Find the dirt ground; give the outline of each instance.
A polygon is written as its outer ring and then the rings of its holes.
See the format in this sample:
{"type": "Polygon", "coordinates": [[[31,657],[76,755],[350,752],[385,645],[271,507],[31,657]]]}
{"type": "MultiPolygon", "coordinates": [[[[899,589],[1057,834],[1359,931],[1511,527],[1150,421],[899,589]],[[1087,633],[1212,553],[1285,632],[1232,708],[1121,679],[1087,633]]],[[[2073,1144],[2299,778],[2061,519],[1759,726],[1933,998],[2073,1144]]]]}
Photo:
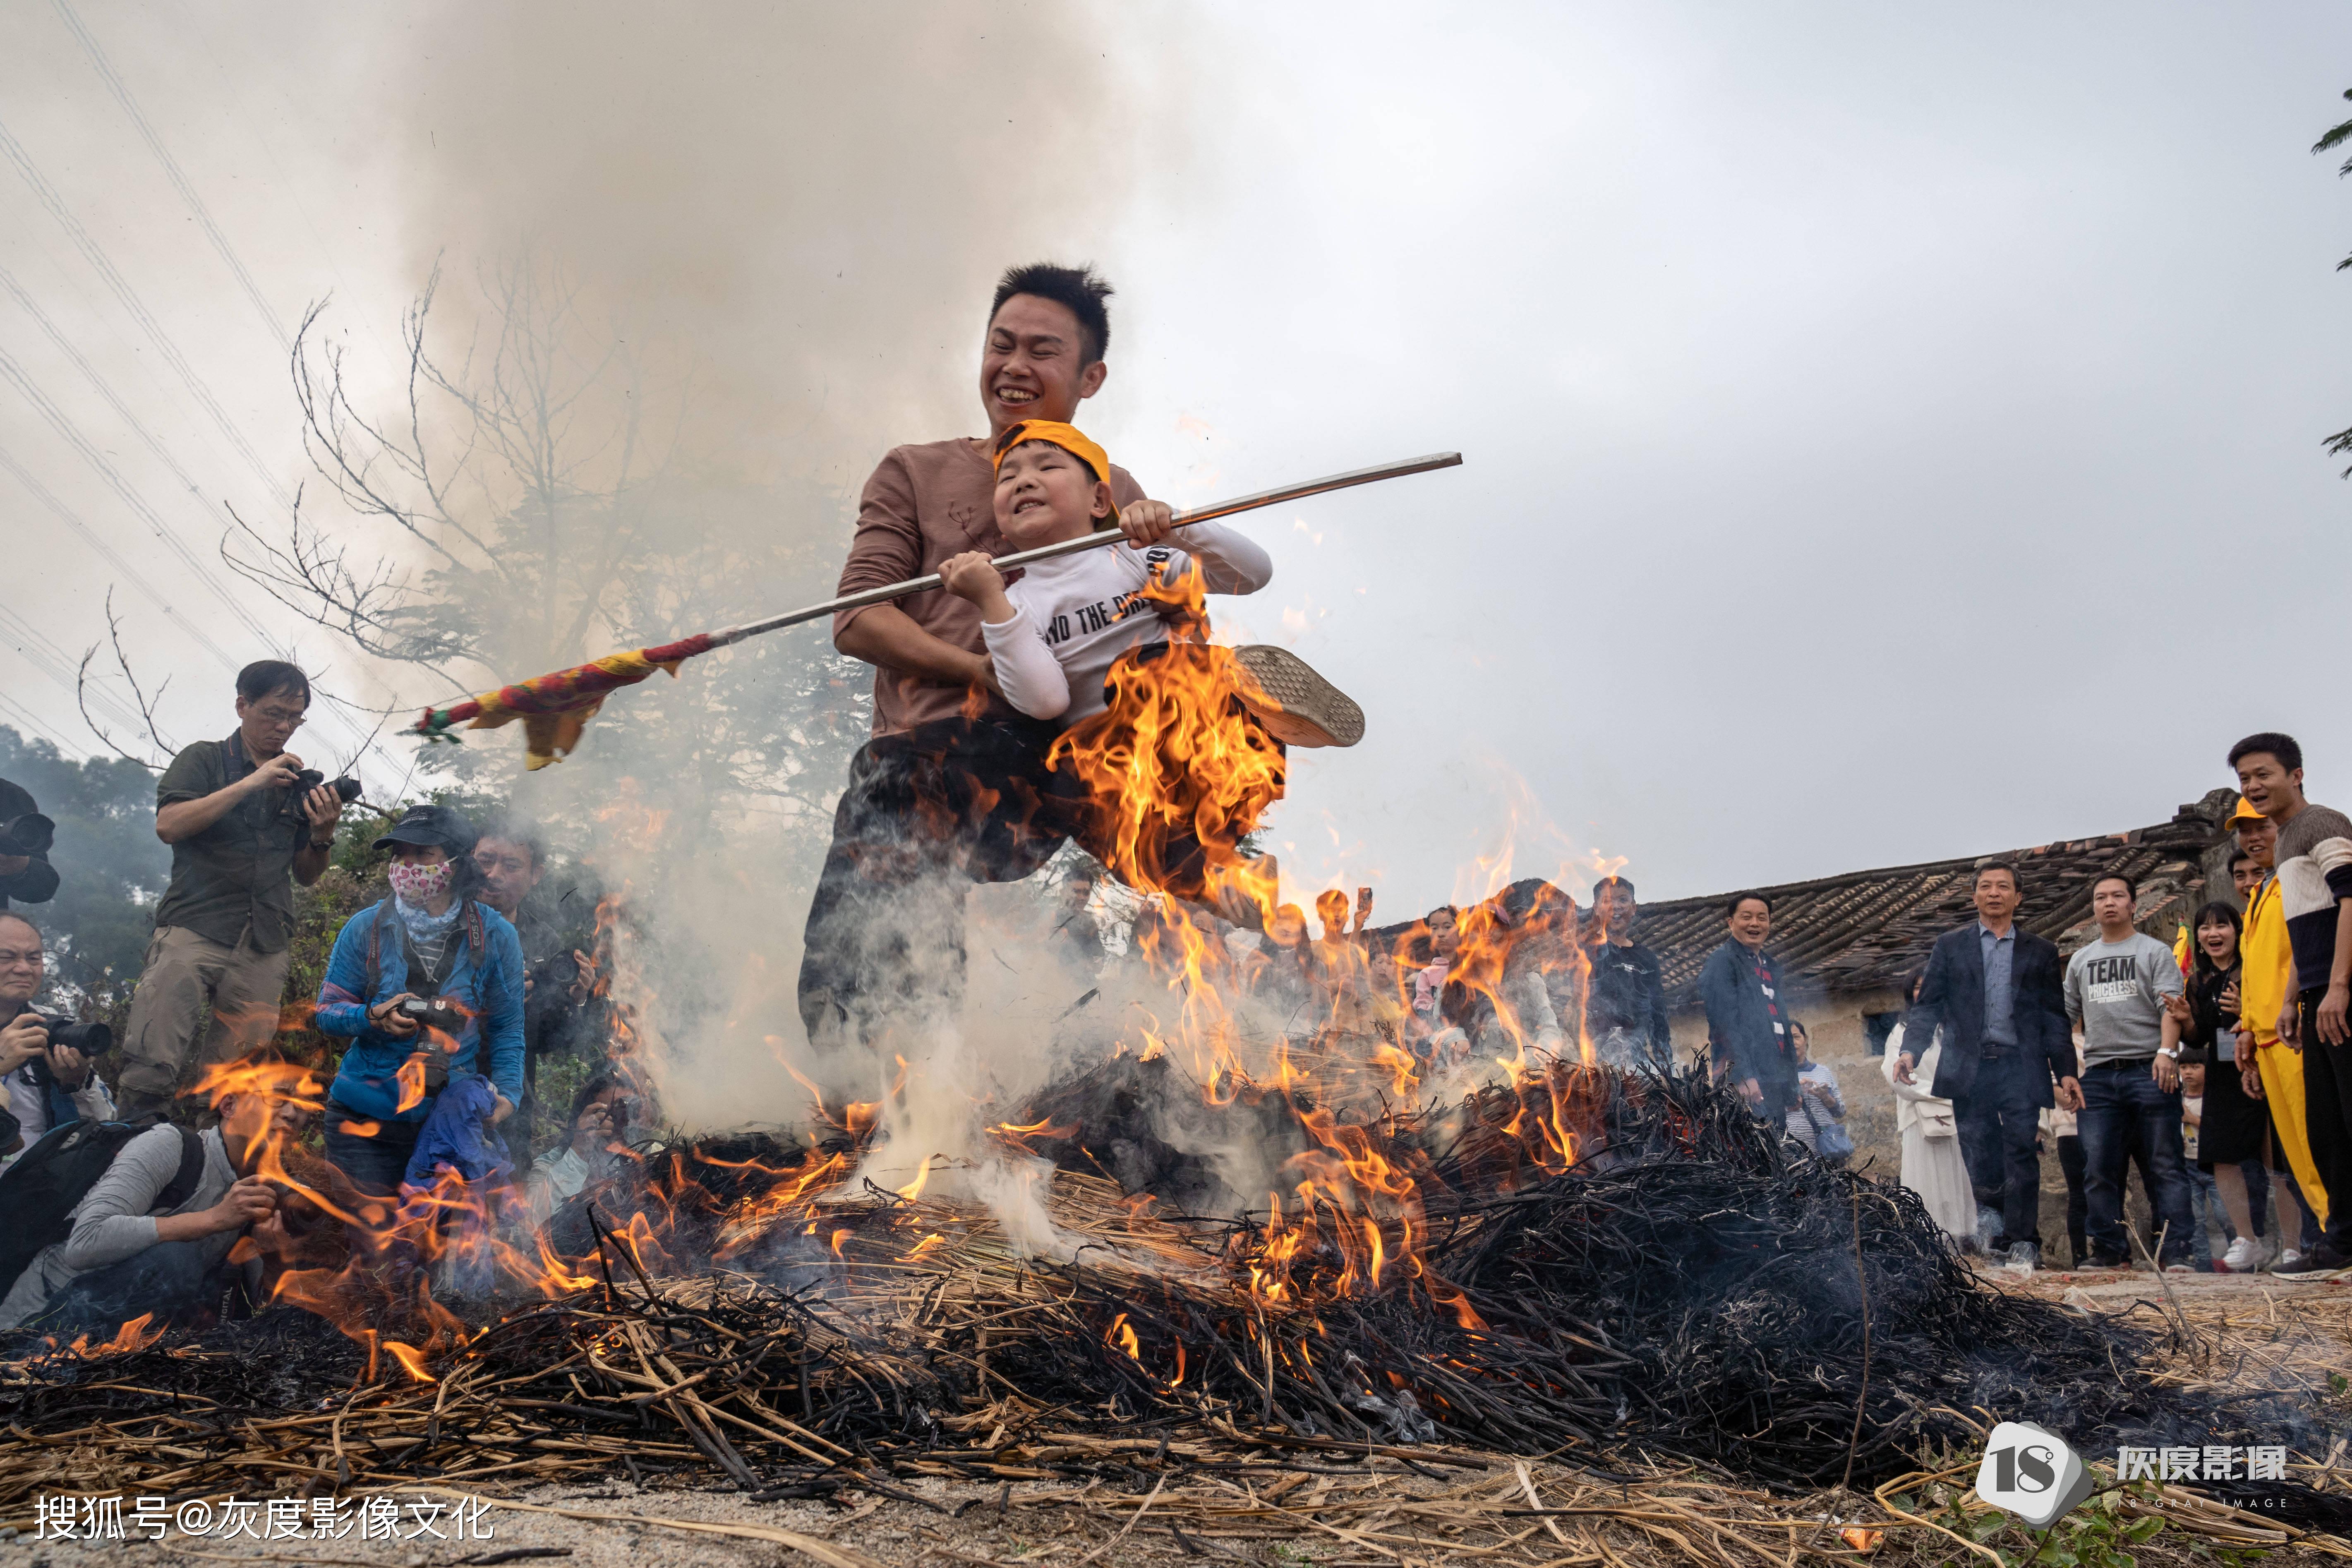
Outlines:
{"type": "MultiPolygon", "coordinates": [[[[1766,1563],[1986,1561],[1916,1527],[1894,1524],[1869,1559],[1854,1554],[1838,1536],[1842,1522],[1891,1523],[1865,1493],[1777,1500],[1666,1468],[1627,1491],[1570,1466],[1465,1453],[1445,1468],[1378,1457],[1367,1464],[1181,1478],[1181,1504],[1141,1490],[1047,1481],[985,1486],[919,1479],[900,1483],[921,1502],[847,1492],[840,1501],[753,1502],[735,1491],[640,1488],[627,1481],[540,1488],[485,1500],[475,1539],[464,1539],[446,1509],[457,1495],[421,1488],[396,1496],[399,1539],[277,1539],[239,1538],[171,1536],[164,1543],[0,1539],[0,1568],[80,1568],[80,1564],[256,1563],[404,1565],[414,1568],[541,1561],[578,1568],[669,1568],[675,1564],[910,1564],[1132,1568],[1136,1563],[1374,1565],[1503,1562],[1535,1567],[1743,1561],[1724,1543],[1737,1540],[1766,1563]],[[1529,1499],[1578,1516],[1538,1516],[1529,1499]]],[[[2149,1321],[2169,1312],[2206,1325],[2315,1325],[2352,1368],[2352,1279],[2294,1283],[2268,1277],[2052,1271],[2002,1285],[2091,1310],[2149,1321]]],[[[2169,1530],[2134,1549],[2142,1564],[2215,1561],[2210,1551],[2169,1530]]],[[[2288,1545],[2263,1559],[2278,1564],[2342,1560],[2352,1552],[2288,1545]]]]}

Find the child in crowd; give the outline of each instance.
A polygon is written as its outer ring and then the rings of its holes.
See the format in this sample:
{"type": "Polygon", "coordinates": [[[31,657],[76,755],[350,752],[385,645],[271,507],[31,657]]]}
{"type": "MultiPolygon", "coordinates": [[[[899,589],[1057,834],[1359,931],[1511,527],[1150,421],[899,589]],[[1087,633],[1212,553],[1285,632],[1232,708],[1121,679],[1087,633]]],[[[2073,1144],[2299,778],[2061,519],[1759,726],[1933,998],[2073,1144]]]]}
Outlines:
{"type": "Polygon", "coordinates": [[[1460,948],[1459,912],[1452,904],[1433,909],[1423,919],[1432,962],[1412,973],[1413,1052],[1434,1068],[1451,1067],[1467,1058],[1471,1047],[1466,1032],[1446,1017],[1444,1010],[1445,986],[1460,948]]]}
{"type": "Polygon", "coordinates": [[[1811,1058],[1809,1032],[1801,1022],[1792,1018],[1789,1022],[1790,1049],[1798,1068],[1798,1100],[1787,1110],[1784,1123],[1787,1132],[1804,1147],[1832,1164],[1843,1165],[1851,1154],[1851,1142],[1843,1125],[1846,1112],[1834,1068],[1811,1058]]]}
{"type": "Polygon", "coordinates": [[[1261,811],[1282,793],[1284,745],[1352,745],[1362,734],[1361,710],[1286,649],[1212,647],[1205,639],[1199,593],[1252,594],[1271,579],[1271,559],[1246,536],[1209,521],[1177,527],[1159,512],[1139,505],[1115,511],[1104,449],[1066,423],[1030,419],[1010,428],[996,441],[993,504],[999,530],[1022,551],[1068,542],[1116,526],[1127,535],[1128,547],[1082,551],[1030,565],[1011,584],[982,552],[967,552],[943,562],[940,574],[947,592],[977,606],[996,682],[1013,709],[1064,731],[1048,754],[1073,831],[1124,880],[1237,913],[1240,900],[1256,904],[1261,920],[1275,900],[1270,869],[1238,852],[1261,811]],[[1197,764],[1213,751],[1226,766],[1205,770],[1197,764]]]}
{"type": "Polygon", "coordinates": [[[2180,1071],[2183,1155],[2189,1189],[2192,1217],[2191,1240],[2192,1260],[2198,1272],[2213,1272],[2210,1227],[2217,1219],[2227,1233],[2229,1227],[2210,1167],[2200,1169],[2198,1163],[2206,1089],[2207,1063],[2192,1059],[2184,1052],[2180,1071]]]}

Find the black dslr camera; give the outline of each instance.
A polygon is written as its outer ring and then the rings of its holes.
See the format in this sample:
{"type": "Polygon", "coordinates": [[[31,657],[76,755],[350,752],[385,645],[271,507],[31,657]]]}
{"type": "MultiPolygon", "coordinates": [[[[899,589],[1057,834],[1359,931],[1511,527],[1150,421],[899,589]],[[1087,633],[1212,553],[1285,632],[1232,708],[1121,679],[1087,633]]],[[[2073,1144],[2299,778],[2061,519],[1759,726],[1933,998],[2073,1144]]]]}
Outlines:
{"type": "Polygon", "coordinates": [[[110,1026],[103,1021],[83,1022],[63,1017],[36,1015],[47,1030],[50,1047],[66,1047],[77,1050],[87,1059],[94,1063],[113,1049],[114,1038],[110,1026]]]}
{"type": "Polygon", "coordinates": [[[466,1015],[456,1005],[441,999],[427,1001],[412,997],[400,1003],[398,1008],[401,1015],[416,1021],[422,1029],[436,1029],[454,1036],[463,1026],[466,1015]]]}
{"type": "MultiPolygon", "coordinates": [[[[92,1071],[115,1045],[110,1026],[102,1021],[81,1022],[66,1017],[33,1015],[46,1028],[49,1048],[70,1047],[81,1054],[92,1071]]],[[[48,1056],[45,1053],[33,1057],[26,1065],[34,1080],[45,1088],[56,1082],[48,1056]]]]}
{"type": "MultiPolygon", "coordinates": [[[[311,790],[330,783],[320,770],[303,769],[298,772],[292,788],[298,795],[306,795],[311,790]]],[[[331,781],[331,784],[344,804],[349,805],[362,794],[362,785],[357,778],[343,776],[331,781]]]]}
{"type": "Polygon", "coordinates": [[[0,824],[0,855],[24,857],[44,856],[52,847],[54,839],[54,824],[52,819],[37,812],[29,812],[0,824]]]}

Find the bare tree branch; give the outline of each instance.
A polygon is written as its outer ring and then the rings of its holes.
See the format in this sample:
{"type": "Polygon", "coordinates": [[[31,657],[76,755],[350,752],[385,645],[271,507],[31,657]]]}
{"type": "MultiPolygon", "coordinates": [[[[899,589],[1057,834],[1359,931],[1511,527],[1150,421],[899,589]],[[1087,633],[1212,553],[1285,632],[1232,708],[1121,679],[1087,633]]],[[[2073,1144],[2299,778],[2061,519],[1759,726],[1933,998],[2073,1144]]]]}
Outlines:
{"type": "MultiPolygon", "coordinates": [[[[120,621],[112,608],[110,585],[104,600],[110,639],[117,667],[131,691],[138,712],[156,754],[168,760],[178,749],[161,735],[153,711],[170,680],[168,677],[158,686],[152,700],[142,690],[120,640],[120,621]]],[[[76,683],[77,702],[86,725],[110,751],[153,772],[162,772],[165,763],[126,751],[97,720],[89,710],[89,690],[93,679],[90,668],[100,650],[95,643],[84,654],[78,668],[76,683]]]]}

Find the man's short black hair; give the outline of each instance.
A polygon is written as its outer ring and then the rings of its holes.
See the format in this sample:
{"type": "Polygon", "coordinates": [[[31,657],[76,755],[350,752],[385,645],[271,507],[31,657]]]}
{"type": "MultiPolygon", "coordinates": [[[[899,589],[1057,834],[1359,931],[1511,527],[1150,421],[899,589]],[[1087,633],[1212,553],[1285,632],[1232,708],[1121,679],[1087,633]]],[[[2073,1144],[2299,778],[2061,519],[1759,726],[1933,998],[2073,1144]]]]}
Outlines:
{"type": "Polygon", "coordinates": [[[1116,290],[1092,270],[1091,264],[1073,268],[1044,261],[1008,268],[999,280],[988,316],[992,322],[1007,300],[1015,295],[1027,295],[1060,303],[1072,312],[1082,331],[1081,365],[1092,364],[1105,357],[1111,331],[1106,301],[1116,290]]]}
{"type": "Polygon", "coordinates": [[[2097,874],[2092,881],[2092,889],[2095,894],[2099,885],[2109,880],[2116,880],[2124,883],[2135,905],[2138,901],[2139,891],[2136,878],[2127,873],[2118,870],[2110,870],[2097,874]]]}
{"type": "Polygon", "coordinates": [[[1979,881],[1986,873],[1997,870],[2008,872],[2013,889],[2021,892],[2022,885],[2021,878],[2015,864],[2009,860],[1998,858],[1989,858],[1978,863],[1974,868],[1975,879],[1979,881]]]}
{"type": "Polygon", "coordinates": [[[2301,747],[2292,736],[2277,732],[2261,732],[2245,737],[2230,749],[2227,763],[2234,770],[2243,756],[2266,752],[2274,756],[2287,772],[2303,769],[2304,762],[2301,747]]]}
{"type": "Polygon", "coordinates": [[[479,830],[477,839],[477,848],[482,840],[494,838],[520,847],[527,854],[534,870],[543,868],[545,861],[545,845],[537,828],[520,819],[500,816],[492,819],[479,830]]]}
{"type": "Polygon", "coordinates": [[[265,659],[250,663],[238,672],[236,682],[236,696],[248,702],[257,702],[282,690],[292,689],[298,692],[306,707],[312,694],[307,674],[298,666],[283,660],[265,659]]]}
{"type": "Polygon", "coordinates": [[[2240,847],[2230,858],[2227,868],[2233,873],[2242,863],[2254,862],[2257,858],[2249,851],[2240,847]]]}
{"type": "Polygon", "coordinates": [[[1612,890],[1622,890],[1630,896],[1635,895],[1635,887],[1630,879],[1619,875],[1612,875],[1603,878],[1595,883],[1592,891],[1593,900],[1597,906],[1602,895],[1612,890]]]}
{"type": "Polygon", "coordinates": [[[39,928],[33,921],[19,910],[13,909],[0,909],[0,921],[15,921],[24,924],[32,931],[37,942],[42,942],[45,946],[45,940],[39,928]]]}
{"type": "Polygon", "coordinates": [[[1764,891],[1750,889],[1733,894],[1727,901],[1725,907],[1725,915],[1727,920],[1737,914],[1740,905],[1747,901],[1753,900],[1763,903],[1769,915],[1772,910],[1772,900],[1764,891]]]}

